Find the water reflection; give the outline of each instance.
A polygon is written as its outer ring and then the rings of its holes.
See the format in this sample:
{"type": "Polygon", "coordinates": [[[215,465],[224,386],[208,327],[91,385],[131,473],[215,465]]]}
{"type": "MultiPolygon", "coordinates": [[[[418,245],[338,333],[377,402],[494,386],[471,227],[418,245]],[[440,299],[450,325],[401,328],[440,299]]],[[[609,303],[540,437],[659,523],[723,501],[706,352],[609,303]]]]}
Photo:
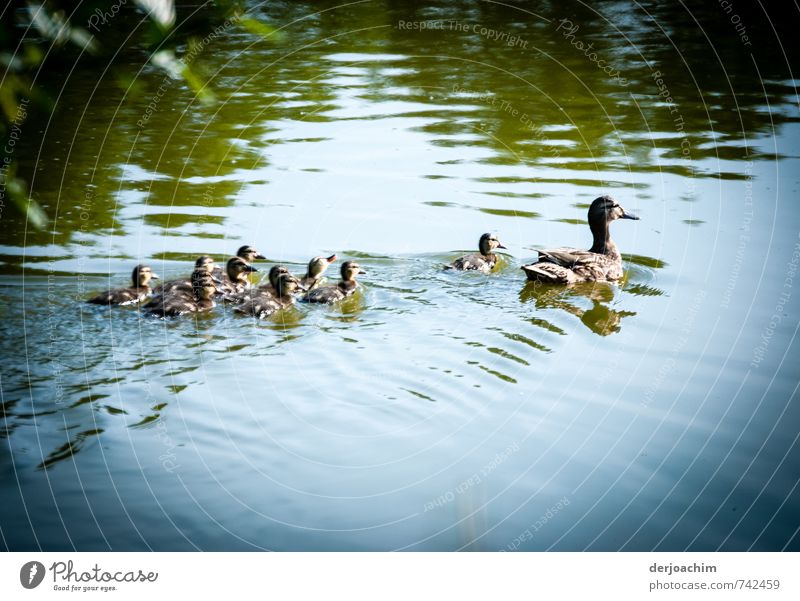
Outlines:
{"type": "Polygon", "coordinates": [[[95,428],[79,432],[74,439],[69,440],[53,451],[48,454],[44,461],[37,466],[37,469],[45,469],[49,468],[58,462],[67,459],[73,459],[75,454],[79,453],[90,437],[98,436],[105,431],[101,428],[95,428]]]}
{"type": "Polygon", "coordinates": [[[527,282],[518,295],[522,303],[534,303],[536,309],[559,309],[579,318],[582,323],[597,335],[606,336],[620,331],[622,319],[634,315],[634,312],[620,311],[612,308],[608,305],[614,300],[615,292],[612,284],[598,282],[594,283],[579,283],[568,287],[558,286],[536,282],[527,282]],[[579,299],[588,299],[591,303],[591,307],[587,308],[579,299]]]}
{"type": "MultiPolygon", "coordinates": [[[[546,284],[538,282],[526,282],[519,294],[520,302],[525,303],[533,303],[536,309],[558,309],[575,316],[590,330],[597,335],[606,336],[620,332],[623,319],[635,316],[636,311],[617,309],[617,304],[623,300],[625,294],[644,296],[659,296],[664,293],[657,288],[635,280],[636,275],[628,271],[619,285],[603,282],[582,282],[567,286],[546,284]]],[[[635,259],[638,264],[656,268],[664,267],[664,263],[656,259],[638,256],[626,255],[626,260],[635,259]]]]}
{"type": "MultiPolygon", "coordinates": [[[[760,187],[758,169],[772,159],[764,134],[785,135],[796,122],[795,88],[781,68],[782,53],[798,50],[759,43],[758,73],[716,4],[692,7],[712,43],[685,27],[685,3],[538,4],[539,20],[511,6],[489,2],[365,2],[320,12],[318,2],[250,3],[270,22],[291,25],[280,43],[255,46],[246,33],[225,37],[195,59],[221,100],[218,107],[196,106],[191,90],[170,85],[144,131],[134,125],[160,82],[144,72],[140,97],[83,69],[72,74],[44,138],[18,148],[20,175],[31,182],[32,194],[56,218],[51,232],[32,232],[7,211],[0,230],[2,287],[0,414],[0,467],[17,473],[32,504],[81,473],[75,497],[57,497],[69,523],[81,514],[77,498],[109,507],[108,491],[125,488],[126,508],[149,541],[171,544],[167,520],[176,519],[202,548],[222,549],[254,539],[307,548],[388,548],[440,533],[427,549],[465,546],[489,527],[487,548],[504,547],[567,491],[587,482],[571,499],[585,521],[560,548],[583,548],[637,495],[666,505],[642,531],[657,534],[633,546],[645,550],[686,513],[690,525],[708,517],[705,468],[724,455],[746,466],[775,420],[736,400],[722,407],[732,423],[711,431],[720,418],[713,400],[697,410],[697,398],[791,398],[792,388],[769,392],[767,381],[735,382],[713,362],[728,355],[718,331],[753,332],[740,316],[770,320],[742,289],[742,282],[769,280],[768,267],[746,261],[736,267],[740,280],[729,311],[695,321],[708,352],[697,372],[686,370],[682,357],[694,350],[695,334],[662,330],[644,354],[641,342],[678,301],[694,295],[685,257],[708,259],[710,276],[730,273],[743,215],[719,204],[741,196],[745,177],[761,217],[780,204],[781,219],[747,222],[753,240],[775,249],[793,248],[797,211],[760,187]],[[370,275],[359,294],[334,307],[296,307],[256,322],[220,306],[212,313],[170,321],[140,316],[138,309],[76,306],[89,287],[76,284],[75,274],[128,272],[131,263],[158,258],[161,275],[181,275],[199,253],[222,260],[243,243],[254,243],[274,261],[298,266],[323,248],[366,261],[370,275]],[[584,243],[586,203],[604,191],[635,201],[656,218],[624,237],[626,280],[559,287],[526,283],[511,256],[490,276],[447,273],[440,269],[487,230],[514,244],[584,243]],[[474,504],[425,513],[407,529],[406,515],[492,461],[490,432],[519,440],[519,453],[493,466],[485,480],[487,506],[449,539],[449,509],[459,516],[474,504]],[[471,32],[400,31],[398,20],[451,19],[517,34],[529,42],[527,49],[509,48],[471,32]],[[570,46],[552,24],[566,12],[580,27],[580,38],[623,69],[627,88],[611,80],[570,46]],[[577,371],[562,353],[589,354],[599,345],[616,349],[620,361],[643,366],[621,390],[600,360],[577,371]],[[153,429],[168,426],[176,444],[184,445],[180,486],[164,478],[153,429]],[[653,423],[637,401],[637,385],[654,373],[668,374],[646,402],[667,420],[653,423]],[[680,111],[682,132],[653,82],[653,70],[661,70],[680,111]],[[663,496],[701,448],[709,451],[668,499],[663,496]],[[145,489],[123,470],[152,470],[145,489]],[[105,461],[114,468],[114,488],[97,474],[105,461]],[[364,457],[380,466],[377,473],[358,471],[364,457]],[[726,57],[724,68],[710,59],[709,47],[726,57]],[[714,336],[700,330],[708,321],[721,323],[714,336]],[[669,386],[679,380],[688,386],[682,398],[669,386]],[[48,276],[68,274],[49,291],[48,276]]],[[[65,548],[50,519],[57,513],[42,504],[30,507],[47,539],[65,548]]],[[[574,522],[551,521],[530,544],[554,544],[574,522]]],[[[783,428],[760,456],[785,456],[795,433],[783,428]]],[[[29,535],[11,521],[0,524],[11,545],[27,544],[29,535]]],[[[731,489],[757,499],[764,483],[739,480],[731,489]]],[[[760,9],[736,8],[756,31],[760,9]]],[[[778,473],[766,499],[790,488],[778,473]]],[[[72,534],[79,549],[93,543],[89,531],[72,534]]],[[[127,531],[111,543],[135,548],[127,531]]],[[[607,539],[624,540],[629,534],[613,526],[607,539]]],[[[769,352],[779,358],[779,334],[769,352]]],[[[141,64],[120,65],[136,75],[141,64]]]]}

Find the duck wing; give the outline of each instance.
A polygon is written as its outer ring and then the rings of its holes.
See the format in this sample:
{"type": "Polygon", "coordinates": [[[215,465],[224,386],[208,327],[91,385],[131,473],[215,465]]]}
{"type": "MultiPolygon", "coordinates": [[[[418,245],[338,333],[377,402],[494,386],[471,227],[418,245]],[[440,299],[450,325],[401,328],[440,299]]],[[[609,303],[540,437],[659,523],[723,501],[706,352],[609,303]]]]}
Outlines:
{"type": "Polygon", "coordinates": [[[621,263],[606,255],[586,250],[570,248],[539,250],[539,263],[523,267],[527,274],[540,281],[555,281],[559,283],[570,283],[578,281],[592,281],[615,280],[621,276],[621,263]],[[542,270],[548,274],[557,276],[557,280],[548,280],[537,277],[542,270]],[[538,271],[530,273],[535,266],[538,271]],[[562,270],[569,270],[569,274],[562,270]]]}
{"type": "Polygon", "coordinates": [[[307,293],[303,299],[303,301],[313,303],[322,303],[329,304],[344,299],[347,294],[338,286],[327,286],[316,288],[307,293]]]}
{"type": "Polygon", "coordinates": [[[180,278],[161,283],[153,288],[154,293],[159,294],[169,293],[177,289],[188,289],[191,293],[191,280],[184,278],[180,278]]]}
{"type": "Polygon", "coordinates": [[[540,262],[520,267],[525,273],[529,280],[550,284],[570,284],[575,282],[579,279],[575,272],[569,268],[552,262],[540,261],[540,262]]]}
{"type": "Polygon", "coordinates": [[[147,291],[131,288],[123,288],[119,289],[109,290],[92,298],[87,301],[89,303],[103,305],[124,305],[137,303],[147,297],[147,291]]]}
{"type": "Polygon", "coordinates": [[[539,255],[539,262],[551,263],[571,269],[577,265],[589,262],[593,262],[599,255],[586,250],[571,248],[557,248],[555,249],[547,249],[537,251],[539,255]]]}
{"type": "Polygon", "coordinates": [[[224,300],[230,300],[238,296],[246,294],[251,287],[249,283],[245,282],[232,282],[227,276],[222,283],[217,285],[218,292],[221,294],[224,300]]]}
{"type": "Polygon", "coordinates": [[[179,296],[173,297],[159,297],[147,305],[146,310],[155,315],[162,317],[175,317],[196,311],[196,304],[193,299],[179,296]]]}
{"type": "Polygon", "coordinates": [[[282,308],[281,303],[271,295],[267,294],[260,294],[251,297],[235,308],[234,311],[241,314],[252,316],[258,318],[263,318],[268,316],[282,308]]]}
{"type": "Polygon", "coordinates": [[[301,285],[306,291],[310,291],[318,287],[323,278],[321,277],[312,277],[304,276],[301,280],[301,285]]]}
{"type": "Polygon", "coordinates": [[[490,270],[491,266],[484,256],[477,253],[472,253],[458,258],[454,261],[448,267],[452,269],[461,270],[473,270],[486,271],[490,270]]]}

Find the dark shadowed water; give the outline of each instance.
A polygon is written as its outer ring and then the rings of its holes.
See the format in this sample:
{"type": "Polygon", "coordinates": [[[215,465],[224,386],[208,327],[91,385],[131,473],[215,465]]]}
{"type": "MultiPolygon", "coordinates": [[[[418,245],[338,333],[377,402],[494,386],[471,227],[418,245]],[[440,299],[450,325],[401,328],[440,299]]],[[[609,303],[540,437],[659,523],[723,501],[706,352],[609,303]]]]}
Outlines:
{"type": "Polygon", "coordinates": [[[208,82],[218,102],[205,105],[134,52],[112,68],[77,69],[68,75],[51,118],[26,122],[15,157],[53,225],[37,233],[6,208],[0,235],[0,496],[2,545],[13,550],[310,550],[696,550],[800,550],[798,312],[800,308],[799,133],[795,48],[781,45],[761,10],[737,7],[746,35],[715,1],[686,9],[679,3],[527,3],[516,8],[489,2],[365,2],[344,5],[310,2],[251,3],[253,15],[283,29],[265,40],[234,25],[195,45],[193,68],[208,82]],[[210,316],[163,321],[142,316],[135,308],[102,308],[81,303],[93,291],[127,283],[132,266],[145,261],[164,277],[187,273],[196,254],[209,253],[221,261],[247,242],[269,257],[260,269],[282,260],[298,270],[314,254],[357,259],[368,273],[357,296],[334,308],[300,306],[258,324],[219,308],[210,316]],[[611,229],[627,263],[623,282],[560,288],[527,286],[520,268],[540,247],[590,245],[585,209],[601,193],[609,193],[642,220],[616,222],[611,229]],[[446,272],[440,266],[475,246],[482,232],[494,231],[510,250],[492,276],[446,272]]]}

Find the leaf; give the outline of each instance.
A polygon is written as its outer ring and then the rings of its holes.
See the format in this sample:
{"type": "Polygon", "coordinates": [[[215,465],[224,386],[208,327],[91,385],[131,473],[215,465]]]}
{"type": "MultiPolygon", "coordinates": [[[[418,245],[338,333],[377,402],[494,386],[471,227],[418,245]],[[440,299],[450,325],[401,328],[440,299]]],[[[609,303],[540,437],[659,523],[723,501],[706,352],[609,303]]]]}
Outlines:
{"type": "Polygon", "coordinates": [[[135,0],[135,3],[146,12],[146,13],[163,31],[167,31],[172,28],[175,23],[176,15],[174,0],[135,0]]]}
{"type": "Polygon", "coordinates": [[[283,31],[277,29],[252,17],[240,17],[239,22],[241,26],[251,33],[258,35],[266,40],[273,42],[281,41],[284,37],[283,31]]]}
{"type": "MultiPolygon", "coordinates": [[[[13,177],[13,175],[8,175],[5,179],[5,187],[7,196],[22,214],[25,215],[33,227],[39,230],[44,230],[48,224],[48,219],[46,213],[37,202],[28,196],[23,180],[13,177]]],[[[12,171],[13,167],[9,169],[9,173],[12,171]]]]}

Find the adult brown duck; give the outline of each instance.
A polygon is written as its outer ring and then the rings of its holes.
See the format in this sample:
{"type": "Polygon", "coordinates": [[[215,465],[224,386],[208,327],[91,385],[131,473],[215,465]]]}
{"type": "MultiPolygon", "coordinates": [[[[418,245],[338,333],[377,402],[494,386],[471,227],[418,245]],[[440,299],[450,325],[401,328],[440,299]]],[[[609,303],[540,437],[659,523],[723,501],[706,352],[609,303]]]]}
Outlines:
{"type": "Polygon", "coordinates": [[[640,218],[627,212],[610,196],[605,195],[594,199],[588,211],[588,223],[593,236],[593,246],[588,250],[569,248],[558,248],[537,251],[539,255],[538,262],[521,267],[529,280],[552,284],[570,284],[578,282],[601,281],[615,282],[623,276],[622,257],[610,235],[609,228],[610,223],[618,219],[638,220],[640,218]]]}

